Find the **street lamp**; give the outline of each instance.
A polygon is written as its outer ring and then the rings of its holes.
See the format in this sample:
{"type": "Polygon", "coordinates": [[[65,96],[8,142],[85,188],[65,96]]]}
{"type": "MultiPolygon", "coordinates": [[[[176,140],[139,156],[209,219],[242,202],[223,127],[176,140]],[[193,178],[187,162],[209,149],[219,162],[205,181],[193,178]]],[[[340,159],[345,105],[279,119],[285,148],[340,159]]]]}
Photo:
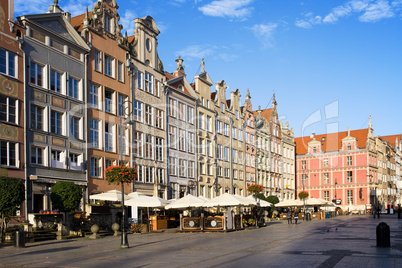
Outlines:
{"type": "MultiPolygon", "coordinates": [[[[120,165],[124,164],[123,163],[123,137],[122,133],[123,129],[123,124],[126,125],[130,125],[133,123],[130,119],[129,117],[131,116],[132,112],[130,108],[131,104],[133,103],[127,100],[119,104],[119,109],[118,113],[119,117],[119,147],[120,165]],[[126,121],[122,122],[123,117],[127,117],[126,121]],[[128,105],[130,106],[125,107],[126,103],[130,104],[128,105]]],[[[125,183],[121,182],[122,194],[122,219],[121,230],[122,228],[121,237],[121,244],[120,248],[128,248],[129,246],[127,237],[127,233],[125,225],[126,218],[125,214],[124,195],[124,184],[125,183]]]]}
{"type": "MultiPolygon", "coordinates": [[[[306,174],[302,174],[302,179],[303,191],[303,193],[305,189],[304,186],[305,188],[305,183],[308,177],[308,175],[306,174]]],[[[306,199],[304,196],[303,201],[303,206],[304,216],[304,220],[306,220],[305,205],[306,199]]]]}

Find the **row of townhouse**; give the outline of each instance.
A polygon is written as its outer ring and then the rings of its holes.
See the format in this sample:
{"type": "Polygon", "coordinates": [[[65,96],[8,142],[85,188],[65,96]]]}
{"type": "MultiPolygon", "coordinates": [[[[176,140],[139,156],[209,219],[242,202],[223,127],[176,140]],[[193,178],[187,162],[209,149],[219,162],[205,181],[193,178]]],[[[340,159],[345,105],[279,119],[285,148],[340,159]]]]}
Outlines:
{"type": "Polygon", "coordinates": [[[89,195],[114,189],[117,185],[109,185],[104,174],[105,168],[112,165],[130,165],[138,167],[138,178],[136,182],[124,185],[126,192],[136,191],[165,198],[179,198],[189,193],[212,198],[226,192],[247,196],[247,186],[256,183],[264,185],[264,194],[290,199],[295,197],[295,146],[292,129],[279,123],[274,95],[271,109],[253,111],[248,89],[244,106],[240,102],[240,90],[230,91],[230,99],[226,99],[226,81],[220,81],[214,84],[205,70],[205,62],[201,61],[201,70],[192,84],[188,83],[182,59],[178,57],[176,70],[171,73],[165,71],[157,51],[159,30],[151,16],[135,19],[134,36],[122,35],[116,1],[96,1],[93,8],[74,18],[59,7],[56,0],[45,14],[25,15],[14,20],[13,0],[1,1],[0,12],[6,14],[0,23],[0,72],[1,88],[0,134],[2,175],[23,179],[26,190],[26,201],[19,211],[21,216],[51,208],[50,197],[51,187],[58,181],[69,181],[81,186],[84,193],[82,210],[89,195]]]}
{"type": "Polygon", "coordinates": [[[334,202],[345,210],[362,210],[374,208],[379,208],[383,210],[398,206],[401,202],[400,188],[402,190],[401,177],[401,166],[400,159],[402,144],[400,135],[382,136],[374,136],[374,131],[370,116],[368,128],[364,129],[320,135],[314,135],[295,138],[296,146],[296,152],[297,192],[307,191],[310,197],[320,198],[334,202]]]}

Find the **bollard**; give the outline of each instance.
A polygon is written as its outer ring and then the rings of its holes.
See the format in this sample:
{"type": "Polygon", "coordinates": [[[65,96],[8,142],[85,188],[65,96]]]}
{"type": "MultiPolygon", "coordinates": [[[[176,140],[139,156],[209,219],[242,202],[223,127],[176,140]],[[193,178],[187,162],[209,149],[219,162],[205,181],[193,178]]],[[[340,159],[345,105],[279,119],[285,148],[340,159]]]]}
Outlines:
{"type": "Polygon", "coordinates": [[[14,235],[14,245],[15,247],[24,248],[25,246],[25,235],[23,230],[21,229],[16,229],[14,235]]]}
{"type": "Polygon", "coordinates": [[[382,222],[377,225],[376,230],[377,247],[390,247],[390,229],[388,225],[384,222],[382,222]]]}

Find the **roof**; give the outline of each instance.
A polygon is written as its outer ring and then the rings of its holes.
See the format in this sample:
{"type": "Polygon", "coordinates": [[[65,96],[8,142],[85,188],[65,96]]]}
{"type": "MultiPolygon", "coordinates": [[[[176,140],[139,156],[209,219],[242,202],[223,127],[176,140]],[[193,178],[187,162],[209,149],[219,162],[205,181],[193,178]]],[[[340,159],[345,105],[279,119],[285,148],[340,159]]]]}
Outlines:
{"type": "MultiPolygon", "coordinates": [[[[268,122],[270,121],[270,117],[272,112],[272,108],[268,109],[261,110],[261,114],[266,120],[268,122]]],[[[258,111],[257,109],[257,111],[253,111],[254,116],[257,116],[259,114],[258,111]]]]}
{"type": "MultiPolygon", "coordinates": [[[[79,32],[81,32],[83,28],[83,21],[85,17],[85,13],[71,18],[71,25],[79,32]]],[[[88,12],[88,17],[90,18],[92,17],[92,13],[90,12],[88,12]]]]}
{"type": "MultiPolygon", "coordinates": [[[[312,138],[309,136],[294,138],[296,145],[296,154],[303,155],[307,153],[308,149],[308,143],[314,139],[321,142],[322,146],[322,152],[338,151],[342,146],[342,139],[347,137],[348,131],[343,132],[339,132],[319,135],[316,135],[312,138]]],[[[361,149],[366,148],[367,137],[370,129],[361,129],[359,130],[350,131],[350,136],[357,139],[357,147],[361,149]]]]}
{"type": "Polygon", "coordinates": [[[183,88],[185,93],[191,96],[191,94],[185,84],[183,80],[184,78],[185,80],[185,76],[179,76],[177,77],[169,73],[165,72],[165,76],[167,80],[168,81],[172,80],[177,79],[176,81],[170,81],[173,82],[168,84],[174,88],[178,89],[180,84],[183,88]]]}
{"type": "Polygon", "coordinates": [[[399,134],[397,135],[381,136],[379,137],[383,140],[389,142],[392,147],[395,148],[395,143],[397,138],[399,142],[400,140],[401,142],[401,135],[399,134]]]}
{"type": "Polygon", "coordinates": [[[212,92],[211,95],[211,100],[213,100],[214,101],[216,96],[216,92],[212,92]]]}
{"type": "Polygon", "coordinates": [[[133,36],[130,36],[127,38],[129,43],[132,43],[135,39],[135,35],[131,35],[133,36]]]}

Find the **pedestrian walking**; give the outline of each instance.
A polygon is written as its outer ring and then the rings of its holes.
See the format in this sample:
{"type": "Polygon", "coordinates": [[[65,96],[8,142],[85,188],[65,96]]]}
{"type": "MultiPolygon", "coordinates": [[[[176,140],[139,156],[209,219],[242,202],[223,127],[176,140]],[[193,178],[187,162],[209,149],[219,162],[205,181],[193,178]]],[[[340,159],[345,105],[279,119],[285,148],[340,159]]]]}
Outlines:
{"type": "Polygon", "coordinates": [[[298,210],[295,210],[294,214],[295,224],[297,225],[298,220],[299,216],[299,214],[298,210]]]}
{"type": "Polygon", "coordinates": [[[377,207],[377,216],[379,220],[380,218],[380,211],[381,211],[379,207],[377,207]]]}
{"type": "Polygon", "coordinates": [[[376,216],[376,210],[374,207],[372,210],[373,217],[375,220],[376,216]]]}
{"type": "Polygon", "coordinates": [[[293,224],[292,221],[292,212],[289,208],[287,214],[288,224],[293,224]]]}

